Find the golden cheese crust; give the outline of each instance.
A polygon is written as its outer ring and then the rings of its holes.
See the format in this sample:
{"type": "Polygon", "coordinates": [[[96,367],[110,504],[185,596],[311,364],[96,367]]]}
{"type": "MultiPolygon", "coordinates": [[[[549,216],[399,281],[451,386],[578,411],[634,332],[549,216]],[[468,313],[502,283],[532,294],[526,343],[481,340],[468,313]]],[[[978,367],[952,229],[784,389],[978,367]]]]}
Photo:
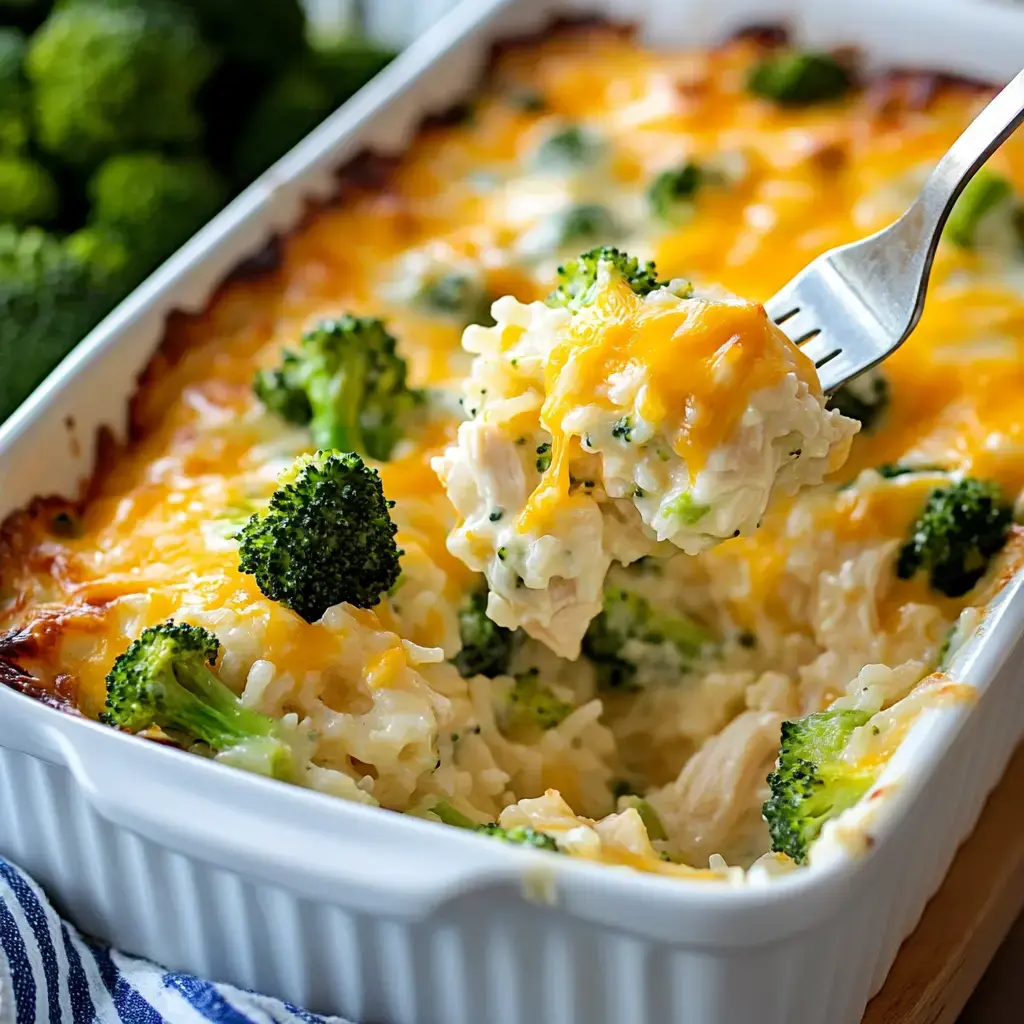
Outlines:
{"type": "MultiPolygon", "coordinates": [[[[645,51],[625,31],[591,27],[558,32],[544,41],[504,48],[468,118],[426,126],[399,160],[364,159],[343,175],[338,200],[312,212],[259,270],[229,280],[199,316],[174,315],[132,402],[129,442],[107,448],[83,502],[42,499],[8,517],[0,535],[0,681],[94,718],[104,703],[104,678],[113,660],[142,629],[171,617],[233,615],[260,625],[260,657],[298,679],[321,672],[325,702],[339,710],[359,707],[370,678],[378,688],[405,669],[408,654],[397,641],[365,664],[363,680],[331,676],[345,639],[320,623],[308,623],[261,595],[252,577],[238,572],[236,550],[210,540],[218,521],[274,489],[268,466],[309,447],[308,437],[265,413],[251,390],[255,371],[273,365],[313,321],[345,312],[383,317],[398,340],[414,385],[456,391],[469,363],[460,346],[461,325],[396,296],[404,253],[438,247],[480,266],[487,295],[534,300],[551,290],[554,262],[507,256],[538,220],[531,203],[561,202],[558,183],[542,196],[519,186],[531,153],[550,126],[584,121],[607,132],[603,191],[627,204],[639,202],[657,171],[689,157],[735,156],[742,169],[727,185],[701,190],[684,222],[635,231],[620,244],[654,256],[661,278],[686,277],[762,302],[820,252],[874,231],[900,212],[931,165],[986,101],[990,90],[925,74],[879,76],[840,102],[786,109],[748,95],[744,81],[765,40],[747,36],[706,52],[645,51]],[[521,101],[526,91],[543,97],[543,105],[521,101]]],[[[858,435],[840,483],[868,468],[914,456],[997,482],[1014,497],[1024,485],[1024,301],[1011,273],[987,273],[977,253],[942,247],[924,316],[912,339],[884,365],[893,396],[883,429],[858,435]]],[[[459,417],[439,413],[380,469],[407,556],[430,566],[438,596],[453,606],[474,578],[445,546],[455,518],[429,462],[454,441],[459,417]]],[[[789,505],[771,511],[759,532],[702,555],[705,576],[742,575],[747,587],[719,595],[721,613],[740,629],[774,621],[780,632],[810,640],[811,631],[794,612],[794,551],[805,540],[789,531],[789,505]]],[[[832,544],[875,544],[903,536],[925,493],[905,488],[841,492],[828,483],[829,496],[805,507],[832,544]]],[[[427,647],[451,647],[445,615],[423,613],[411,625],[386,601],[354,617],[367,628],[427,647]]],[[[896,634],[909,606],[935,606],[949,623],[967,602],[930,593],[920,580],[895,580],[877,605],[875,627],[896,634]]],[[[1024,141],[1013,139],[992,164],[1024,193],[1024,141]]],[[[570,792],[577,783],[549,771],[544,783],[570,792]]],[[[1015,565],[1021,543],[1015,532],[1005,566],[1015,565]]]]}

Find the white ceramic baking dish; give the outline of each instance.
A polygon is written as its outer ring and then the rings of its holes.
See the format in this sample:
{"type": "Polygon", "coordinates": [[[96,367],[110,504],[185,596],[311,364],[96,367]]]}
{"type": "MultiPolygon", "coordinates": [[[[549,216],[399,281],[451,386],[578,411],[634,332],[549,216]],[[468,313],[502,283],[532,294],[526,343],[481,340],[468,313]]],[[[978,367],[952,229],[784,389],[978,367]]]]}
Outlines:
{"type": "MultiPolygon", "coordinates": [[[[480,841],[459,831],[286,786],[123,735],[0,687],[0,852],[26,867],[83,929],[157,961],[362,1021],[400,1024],[855,1024],[940,879],[1024,731],[1024,702],[1020,698],[1024,596],[1020,577],[1007,586],[951,673],[977,690],[977,698],[923,714],[879,782],[884,795],[850,812],[870,849],[860,857],[843,854],[759,888],[670,880],[480,841]]],[[[199,310],[224,274],[298,220],[307,201],[331,193],[335,169],[365,148],[399,152],[422,117],[471,93],[494,40],[543,29],[555,15],[590,13],[634,21],[653,44],[711,43],[744,25],[784,22],[806,43],[859,45],[877,63],[936,69],[1000,81],[1015,73],[1024,50],[1024,18],[1017,10],[957,1],[861,0],[857,3],[768,0],[589,0],[469,0],[414,45],[379,78],[263,177],[138,290],[70,356],[0,432],[0,517],[37,494],[70,493],[90,473],[97,428],[122,429],[127,401],[172,309],[199,310]]],[[[407,0],[375,0],[376,19],[401,16],[407,0]]]]}

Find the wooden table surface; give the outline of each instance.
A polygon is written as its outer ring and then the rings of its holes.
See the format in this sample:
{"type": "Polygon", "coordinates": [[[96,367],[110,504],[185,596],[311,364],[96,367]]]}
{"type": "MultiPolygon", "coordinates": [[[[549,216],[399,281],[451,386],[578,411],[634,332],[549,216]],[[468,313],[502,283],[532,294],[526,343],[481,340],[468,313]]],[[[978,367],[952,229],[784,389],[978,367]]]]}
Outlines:
{"type": "MultiPolygon", "coordinates": [[[[915,932],[904,943],[882,990],[869,1005],[862,1024],[955,1024],[1024,906],[1024,745],[1015,754],[999,787],[993,792],[971,837],[962,846],[940,891],[931,899],[915,932]]],[[[1024,1005],[1017,1001],[1022,988],[1008,989],[1012,1007],[1000,1008],[998,992],[981,989],[960,1024],[1017,1024],[1024,1021],[1024,1005]]],[[[1019,978],[1024,972],[1024,926],[1014,930],[1016,940],[1008,944],[1001,960],[1011,959],[1006,969],[1019,978]]]]}

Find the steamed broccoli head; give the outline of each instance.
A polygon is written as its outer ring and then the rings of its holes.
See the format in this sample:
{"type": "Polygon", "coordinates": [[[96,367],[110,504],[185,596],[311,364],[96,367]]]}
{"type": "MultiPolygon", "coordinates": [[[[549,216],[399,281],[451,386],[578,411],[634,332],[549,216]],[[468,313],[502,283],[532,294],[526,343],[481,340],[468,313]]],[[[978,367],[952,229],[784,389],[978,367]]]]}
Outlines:
{"type": "Polygon", "coordinates": [[[480,266],[472,260],[442,251],[428,251],[411,252],[401,262],[391,288],[394,297],[423,314],[445,320],[462,329],[470,323],[490,325],[494,322],[490,314],[492,299],[487,290],[485,276],[480,266]]]}
{"type": "Polygon", "coordinates": [[[0,222],[20,227],[31,225],[44,225],[56,219],[59,205],[59,194],[57,184],[50,173],[40,164],[26,156],[0,154],[0,222]]]}
{"type": "Polygon", "coordinates": [[[851,89],[853,82],[849,69],[834,57],[826,53],[805,52],[786,50],[771,53],[762,58],[750,71],[747,82],[748,88],[753,94],[785,106],[805,106],[839,99],[851,89]]]}
{"type": "Polygon", "coordinates": [[[880,369],[873,369],[864,373],[837,390],[828,400],[826,408],[838,410],[843,416],[860,421],[863,432],[873,432],[883,420],[891,403],[891,390],[887,379],[880,369]]]}
{"type": "Polygon", "coordinates": [[[327,609],[343,601],[361,608],[373,607],[398,580],[400,552],[395,541],[396,527],[389,514],[394,503],[385,499],[379,474],[364,464],[357,454],[319,450],[314,456],[300,456],[284,474],[265,511],[254,514],[240,532],[240,572],[252,574],[264,595],[294,610],[308,622],[316,622],[327,609]]]}
{"type": "MultiPolygon", "coordinates": [[[[20,31],[12,28],[0,28],[0,154],[19,153],[27,147],[30,137],[30,99],[27,85],[23,76],[23,66],[27,45],[25,37],[20,31]]],[[[0,5],[0,14],[4,9],[0,5]]]]}
{"type": "Polygon", "coordinates": [[[219,210],[226,198],[226,188],[216,172],[201,160],[172,158],[160,154],[139,152],[114,156],[101,165],[89,182],[89,193],[92,204],[91,222],[105,231],[120,235],[131,249],[142,271],[147,273],[178,248],[219,210]]]}
{"type": "Polygon", "coordinates": [[[964,249],[975,249],[982,225],[987,223],[990,216],[1012,218],[1019,206],[1011,181],[983,166],[966,185],[950,213],[943,231],[943,238],[964,249]]]}
{"type": "Polygon", "coordinates": [[[838,710],[816,713],[797,720],[783,723],[781,747],[776,769],[768,777],[770,796],[763,806],[763,814],[768,825],[774,851],[784,853],[798,863],[805,863],[811,843],[818,837],[825,823],[855,804],[872,784],[877,770],[868,772],[842,761],[842,753],[854,730],[867,722],[871,716],[868,712],[853,710],[838,710]]]}
{"type": "Polygon", "coordinates": [[[545,833],[528,826],[517,826],[506,829],[497,824],[488,824],[477,827],[476,831],[484,835],[507,842],[531,847],[552,852],[558,852],[558,848],[554,839],[545,833]]]}
{"type": "Polygon", "coordinates": [[[406,364],[396,350],[396,341],[379,319],[346,315],[338,319],[323,321],[304,335],[298,351],[285,353],[279,367],[259,372],[254,381],[255,394],[268,408],[295,423],[307,423],[318,447],[357,452],[379,461],[388,460],[411,415],[423,403],[422,393],[408,386],[406,364]]]}
{"type": "Polygon", "coordinates": [[[574,124],[559,129],[546,137],[538,146],[532,155],[531,162],[534,169],[547,173],[564,174],[581,170],[593,165],[599,160],[604,151],[604,144],[602,139],[590,129],[574,124]]]}
{"type": "Polygon", "coordinates": [[[701,165],[693,161],[687,161],[680,166],[662,171],[653,180],[647,190],[647,202],[652,214],[659,219],[670,223],[678,221],[691,209],[694,198],[704,183],[706,175],[701,165]]]}
{"type": "Polygon", "coordinates": [[[920,571],[928,572],[931,587],[951,597],[958,597],[970,590],[984,574],[991,559],[1005,544],[1012,519],[1012,507],[996,483],[968,477],[931,493],[921,514],[912,527],[909,539],[900,551],[897,564],[897,576],[907,580],[920,571]]]}
{"type": "Polygon", "coordinates": [[[514,730],[548,730],[560,724],[574,709],[572,704],[557,697],[551,689],[540,681],[538,668],[533,668],[516,675],[514,683],[507,695],[507,703],[503,716],[507,725],[514,730]]]}
{"type": "Polygon", "coordinates": [[[471,593],[464,601],[459,610],[459,625],[462,648],[452,661],[462,676],[468,678],[480,674],[491,677],[508,674],[512,656],[518,643],[518,636],[516,632],[500,626],[487,616],[487,590],[478,590],[471,593]]]}
{"type": "Polygon", "coordinates": [[[271,717],[243,706],[238,698],[214,672],[220,646],[217,637],[201,627],[171,621],[147,629],[115,661],[106,679],[107,694],[105,709],[100,718],[107,724],[135,733],[156,727],[186,746],[201,742],[224,761],[273,777],[288,779],[292,773],[292,751],[279,734],[277,724],[271,717]]]}
{"type": "Polygon", "coordinates": [[[528,259],[543,259],[568,251],[578,251],[588,246],[607,245],[621,234],[621,227],[616,217],[608,207],[599,203],[586,202],[567,205],[539,222],[519,239],[519,251],[528,259]]]}
{"type": "Polygon", "coordinates": [[[120,295],[120,283],[112,279],[105,262],[35,227],[20,231],[10,226],[0,226],[0,409],[0,421],[8,416],[57,364],[100,320],[120,295]]]}
{"type": "Polygon", "coordinates": [[[645,597],[625,587],[610,585],[605,589],[602,611],[591,621],[583,641],[583,653],[595,666],[599,685],[607,689],[630,690],[641,688],[647,673],[668,676],[677,675],[702,654],[710,642],[708,631],[685,615],[657,611],[645,597]]]}
{"type": "Polygon", "coordinates": [[[152,0],[142,3],[106,0],[78,0],[58,6],[31,39],[25,69],[33,88],[35,121],[41,148],[73,167],[93,166],[112,154],[150,146],[176,146],[196,142],[202,133],[202,123],[195,109],[195,96],[215,62],[187,12],[171,3],[152,0]]]}
{"type": "Polygon", "coordinates": [[[592,249],[558,268],[558,286],[546,299],[548,306],[564,306],[574,311],[592,302],[595,296],[599,270],[603,267],[613,276],[625,280],[636,294],[643,296],[659,288],[665,287],[667,283],[658,280],[655,265],[651,260],[642,264],[636,259],[614,247],[605,246],[592,249]]]}

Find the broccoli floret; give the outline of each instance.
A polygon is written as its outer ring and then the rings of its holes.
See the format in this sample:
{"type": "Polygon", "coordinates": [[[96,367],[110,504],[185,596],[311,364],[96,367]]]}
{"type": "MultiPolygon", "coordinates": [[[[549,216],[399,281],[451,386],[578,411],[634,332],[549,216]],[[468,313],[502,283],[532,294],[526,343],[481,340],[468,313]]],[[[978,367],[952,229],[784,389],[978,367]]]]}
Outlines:
{"type": "Polygon", "coordinates": [[[887,379],[880,370],[874,369],[862,374],[836,391],[827,401],[827,408],[838,410],[843,416],[858,420],[864,432],[871,432],[879,426],[891,402],[890,386],[887,379]]]}
{"type": "Polygon", "coordinates": [[[258,371],[254,379],[254,392],[265,407],[270,411],[288,421],[300,425],[307,425],[312,417],[312,408],[308,397],[301,384],[301,358],[291,351],[284,351],[280,367],[258,371]]]}
{"type": "Polygon", "coordinates": [[[113,157],[104,163],[90,180],[89,193],[92,204],[91,221],[97,227],[122,237],[131,250],[141,275],[152,269],[179,247],[220,209],[227,196],[226,187],[217,174],[202,160],[176,159],[153,153],[133,153],[113,157]]]}
{"type": "Polygon", "coordinates": [[[227,763],[276,778],[287,779],[292,776],[292,751],[279,734],[277,721],[244,705],[214,672],[220,646],[217,637],[201,627],[171,621],[146,629],[115,662],[106,678],[106,704],[101,721],[133,733],[156,727],[188,746],[200,741],[227,763]]]}
{"type": "Polygon", "coordinates": [[[305,49],[306,20],[301,0],[247,0],[243,4],[236,0],[175,0],[182,6],[189,9],[203,33],[229,60],[265,71],[273,72],[301,57],[305,49]]]}
{"type": "Polygon", "coordinates": [[[508,692],[504,720],[511,729],[531,728],[550,729],[561,723],[574,709],[572,704],[557,698],[550,688],[540,682],[538,669],[532,668],[515,676],[515,683],[508,692]]]}
{"type": "Polygon", "coordinates": [[[253,574],[262,594],[291,608],[309,622],[316,622],[327,609],[344,601],[362,609],[372,607],[398,581],[400,552],[394,538],[397,529],[389,514],[394,503],[385,499],[379,474],[364,464],[357,454],[319,450],[314,456],[300,456],[282,476],[265,512],[254,514],[240,532],[240,572],[253,574]]]}
{"type": "Polygon", "coordinates": [[[440,800],[430,809],[445,825],[465,829],[508,842],[559,853],[557,845],[551,837],[544,833],[527,826],[517,826],[507,830],[496,823],[479,824],[455,808],[447,800],[440,800]]]}
{"type": "Polygon", "coordinates": [[[848,92],[853,83],[850,71],[830,54],[823,53],[784,51],[770,54],[761,59],[750,71],[747,84],[753,94],[786,106],[803,106],[839,99],[848,92]]]}
{"type": "Polygon", "coordinates": [[[387,460],[404,431],[407,419],[423,402],[423,394],[407,385],[405,360],[396,352],[396,339],[386,331],[382,320],[348,315],[334,320],[324,320],[304,335],[297,353],[286,352],[278,368],[256,374],[254,392],[267,407],[295,423],[308,423],[318,447],[354,451],[380,461],[387,460]]]}
{"type": "Polygon", "coordinates": [[[494,323],[489,313],[491,299],[484,291],[479,280],[469,275],[454,271],[430,278],[423,279],[412,298],[412,304],[425,311],[448,318],[463,326],[473,323],[487,325],[494,323]]]}
{"type": "Polygon", "coordinates": [[[447,800],[439,800],[431,809],[432,813],[436,815],[442,823],[453,827],[470,830],[476,830],[481,826],[475,821],[456,809],[447,800]]]}
{"type": "Polygon", "coordinates": [[[30,101],[28,88],[23,76],[23,67],[27,44],[23,33],[11,28],[0,28],[0,153],[19,153],[27,147],[30,136],[30,101]]]}
{"type": "Polygon", "coordinates": [[[251,181],[298,143],[334,110],[348,99],[390,62],[394,53],[365,40],[353,37],[314,48],[298,63],[288,69],[265,88],[246,121],[235,148],[234,165],[241,184],[251,181]]]}
{"type": "Polygon", "coordinates": [[[654,808],[645,798],[632,794],[628,794],[620,797],[618,802],[620,810],[631,808],[635,809],[640,817],[651,841],[664,841],[669,838],[660,817],[654,808]]]}
{"type": "Polygon", "coordinates": [[[353,95],[391,62],[397,55],[395,51],[383,46],[379,42],[358,36],[348,36],[328,42],[315,41],[310,59],[320,79],[328,88],[335,105],[340,105],[353,95]]]}
{"type": "Polygon", "coordinates": [[[910,538],[900,551],[896,571],[900,578],[909,579],[922,570],[928,573],[931,587],[951,597],[958,597],[970,590],[984,574],[990,560],[1005,544],[1012,519],[1012,504],[1005,499],[999,486],[994,482],[965,478],[957,483],[932,491],[923,511],[911,529],[910,538]]]}
{"type": "Polygon", "coordinates": [[[711,640],[707,630],[685,615],[663,613],[656,610],[645,597],[624,587],[612,585],[605,588],[602,611],[592,620],[584,637],[582,648],[585,656],[594,664],[600,686],[607,689],[634,690],[642,688],[644,676],[649,672],[667,676],[677,675],[704,652],[711,640]]]}
{"type": "Polygon", "coordinates": [[[613,241],[620,232],[620,227],[615,217],[607,207],[597,203],[583,203],[565,207],[529,230],[520,240],[520,250],[529,258],[543,258],[568,249],[579,249],[586,245],[604,245],[613,241]]]}
{"type": "Polygon", "coordinates": [[[1013,187],[1007,179],[983,167],[967,184],[950,213],[943,231],[943,237],[960,248],[971,249],[975,247],[981,222],[991,213],[1005,207],[1008,215],[1012,215],[1012,211],[1016,204],[1013,187]]]}
{"type": "Polygon", "coordinates": [[[213,58],[187,12],[170,3],[148,0],[145,4],[108,0],[80,0],[59,6],[31,39],[25,70],[34,88],[34,113],[41,147],[71,166],[91,166],[116,153],[151,146],[191,144],[199,138],[204,128],[195,108],[195,95],[213,66],[213,58]]]}
{"type": "Polygon", "coordinates": [[[0,222],[20,227],[48,224],[56,218],[59,205],[59,195],[57,183],[44,167],[28,157],[15,155],[7,156],[0,155],[0,222]]]}
{"type": "Polygon", "coordinates": [[[120,282],[113,280],[106,263],[79,250],[70,240],[65,244],[37,227],[20,231],[8,226],[0,226],[0,409],[0,421],[7,417],[50,371],[83,338],[120,297],[120,282]]]}
{"type": "Polygon", "coordinates": [[[257,101],[238,138],[233,159],[234,168],[240,183],[250,182],[279,159],[318,125],[335,107],[329,88],[312,69],[302,66],[290,70],[274,81],[257,101]]]}
{"type": "Polygon", "coordinates": [[[900,463],[886,463],[878,466],[874,471],[885,480],[893,479],[908,475],[927,473],[946,472],[945,467],[934,464],[923,464],[911,465],[900,463]]]}
{"type": "Polygon", "coordinates": [[[642,296],[666,286],[667,282],[658,281],[655,265],[651,260],[642,264],[635,258],[613,247],[606,246],[592,249],[573,260],[558,268],[559,284],[546,300],[549,306],[563,306],[575,310],[594,301],[599,266],[606,264],[612,273],[624,278],[635,293],[642,296]]]}
{"type": "Polygon", "coordinates": [[[467,678],[480,674],[491,677],[508,673],[511,659],[519,642],[519,633],[500,626],[486,615],[487,595],[486,590],[478,590],[469,595],[459,610],[459,625],[462,648],[453,660],[461,675],[467,678]]]}
{"type": "Polygon", "coordinates": [[[559,852],[555,840],[548,835],[529,826],[518,826],[506,829],[497,824],[488,824],[477,827],[476,831],[480,833],[506,842],[518,844],[552,852],[559,852]]]}
{"type": "Polygon", "coordinates": [[[818,837],[824,824],[855,804],[872,784],[875,775],[847,764],[840,759],[852,732],[872,717],[866,711],[838,710],[817,713],[782,724],[781,747],[776,769],[767,777],[771,795],[763,806],[763,814],[769,828],[773,851],[784,853],[798,863],[805,863],[811,843],[818,837]]]}
{"type": "Polygon", "coordinates": [[[123,239],[119,234],[100,228],[85,227],[64,238],[64,248],[73,257],[91,268],[94,280],[113,297],[119,298],[131,288],[137,280],[138,269],[123,239]]]}
{"type": "Polygon", "coordinates": [[[600,137],[591,130],[577,125],[570,125],[555,132],[542,141],[531,156],[531,164],[533,168],[542,172],[563,174],[568,173],[593,165],[600,157],[604,150],[604,144],[600,137]]]}
{"type": "Polygon", "coordinates": [[[52,0],[0,0],[0,20],[6,25],[11,25],[25,31],[30,31],[36,28],[43,20],[51,7],[52,0]]]}
{"type": "Polygon", "coordinates": [[[706,175],[704,169],[694,161],[687,161],[679,167],[663,171],[656,176],[647,190],[647,201],[652,214],[659,219],[669,222],[676,222],[690,209],[695,196],[705,182],[706,175]]]}

